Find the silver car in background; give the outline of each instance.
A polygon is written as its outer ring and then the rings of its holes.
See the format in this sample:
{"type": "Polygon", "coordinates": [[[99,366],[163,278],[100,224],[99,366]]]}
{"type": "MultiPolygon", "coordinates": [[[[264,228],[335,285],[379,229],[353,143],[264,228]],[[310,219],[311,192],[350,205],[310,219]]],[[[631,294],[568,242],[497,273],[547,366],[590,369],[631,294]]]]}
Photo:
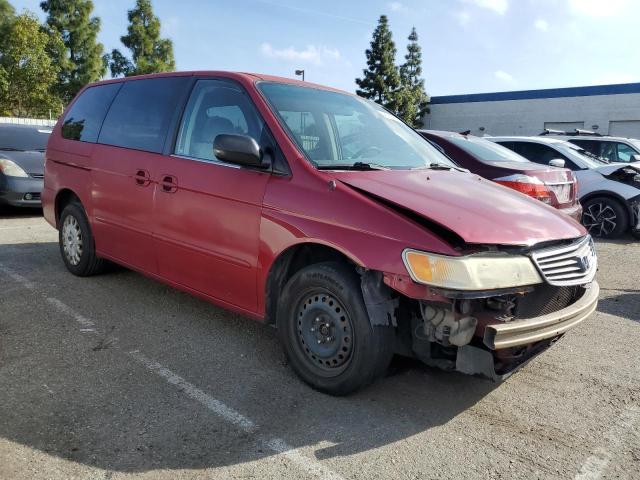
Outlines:
{"type": "Polygon", "coordinates": [[[29,125],[0,124],[0,205],[5,204],[20,207],[40,207],[44,173],[44,153],[51,129],[48,127],[29,125]]]}
{"type": "Polygon", "coordinates": [[[630,231],[636,238],[640,238],[640,162],[620,163],[608,163],[578,146],[572,143],[555,138],[545,137],[530,137],[507,136],[503,137],[485,137],[486,139],[502,145],[534,162],[547,165],[563,166],[572,170],[578,179],[578,197],[583,207],[583,223],[593,237],[616,237],[630,231]]]}

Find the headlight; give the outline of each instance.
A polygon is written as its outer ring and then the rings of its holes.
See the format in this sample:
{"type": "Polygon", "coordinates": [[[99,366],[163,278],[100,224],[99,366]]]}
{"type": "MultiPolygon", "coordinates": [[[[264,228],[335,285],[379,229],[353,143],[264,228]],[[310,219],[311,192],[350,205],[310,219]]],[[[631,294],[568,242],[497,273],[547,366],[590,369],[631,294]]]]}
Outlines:
{"type": "Polygon", "coordinates": [[[8,159],[0,159],[0,170],[4,175],[14,177],[28,177],[27,173],[19,166],[14,162],[8,159]]]}
{"type": "Polygon", "coordinates": [[[541,283],[542,279],[529,257],[511,255],[479,254],[457,257],[446,256],[407,249],[403,253],[403,260],[408,271],[413,280],[419,283],[445,288],[459,290],[487,290],[514,287],[541,283]]]}

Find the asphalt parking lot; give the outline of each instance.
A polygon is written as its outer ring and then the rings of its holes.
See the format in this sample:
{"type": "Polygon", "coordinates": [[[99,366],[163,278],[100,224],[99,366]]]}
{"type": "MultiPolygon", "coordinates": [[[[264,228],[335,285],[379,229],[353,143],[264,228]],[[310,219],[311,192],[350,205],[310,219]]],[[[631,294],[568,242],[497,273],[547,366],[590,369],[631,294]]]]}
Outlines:
{"type": "Polygon", "coordinates": [[[81,479],[328,478],[398,479],[487,478],[640,478],[640,243],[630,239],[597,243],[601,300],[596,314],[502,384],[426,368],[410,362],[396,362],[390,375],[366,390],[346,398],[334,398],[313,391],[298,380],[287,365],[273,329],[186,295],[128,270],[115,268],[107,274],[82,280],[66,272],[58,252],[57,234],[37,212],[4,211],[0,215],[0,479],[81,479]]]}

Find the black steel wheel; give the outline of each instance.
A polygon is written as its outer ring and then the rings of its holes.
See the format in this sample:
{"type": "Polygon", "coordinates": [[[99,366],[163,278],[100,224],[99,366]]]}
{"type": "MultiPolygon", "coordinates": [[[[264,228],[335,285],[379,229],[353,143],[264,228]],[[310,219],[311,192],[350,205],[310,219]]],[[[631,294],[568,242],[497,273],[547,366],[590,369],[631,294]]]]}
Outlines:
{"type": "Polygon", "coordinates": [[[349,313],[337,298],[324,289],[318,289],[310,292],[302,298],[297,308],[298,323],[297,330],[300,347],[311,361],[318,364],[319,369],[326,371],[330,375],[335,375],[346,368],[350,360],[353,348],[353,328],[349,313]]]}
{"type": "Polygon", "coordinates": [[[367,386],[385,373],[393,354],[394,329],[392,325],[371,326],[362,297],[359,277],[352,267],[336,262],[327,262],[308,266],[295,273],[283,289],[278,306],[277,323],[280,338],[292,368],[303,380],[314,388],[333,395],[344,395],[367,386]]]}
{"type": "Polygon", "coordinates": [[[593,237],[611,238],[619,236],[623,234],[627,231],[629,223],[629,214],[623,205],[618,201],[614,199],[606,197],[599,197],[588,200],[583,206],[583,212],[582,223],[593,237]]]}

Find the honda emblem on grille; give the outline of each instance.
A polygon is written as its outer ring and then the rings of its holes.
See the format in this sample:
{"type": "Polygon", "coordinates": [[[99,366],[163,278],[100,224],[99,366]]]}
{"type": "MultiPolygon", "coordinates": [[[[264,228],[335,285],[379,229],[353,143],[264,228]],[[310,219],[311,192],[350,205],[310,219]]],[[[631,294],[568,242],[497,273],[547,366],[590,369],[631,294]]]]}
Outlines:
{"type": "Polygon", "coordinates": [[[583,272],[587,272],[589,268],[591,263],[589,256],[586,255],[581,257],[578,260],[581,268],[583,272]]]}

